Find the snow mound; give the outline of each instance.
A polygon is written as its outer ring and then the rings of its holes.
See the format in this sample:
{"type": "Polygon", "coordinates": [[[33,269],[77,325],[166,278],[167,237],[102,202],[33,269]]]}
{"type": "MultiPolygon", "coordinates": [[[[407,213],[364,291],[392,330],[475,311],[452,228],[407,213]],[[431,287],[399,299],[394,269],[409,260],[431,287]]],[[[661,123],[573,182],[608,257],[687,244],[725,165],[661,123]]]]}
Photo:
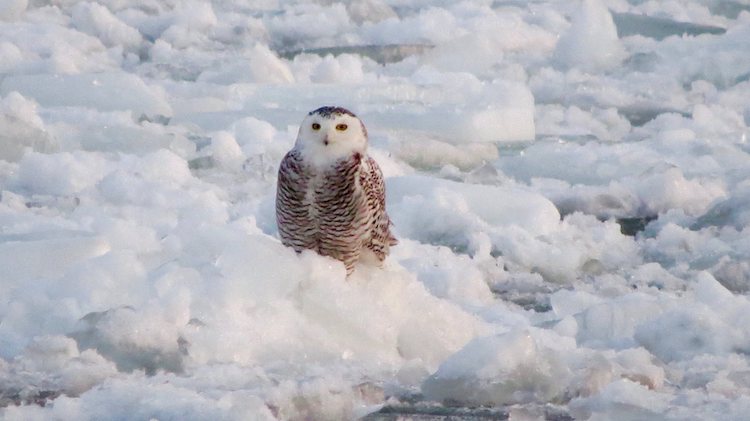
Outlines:
{"type": "Polygon", "coordinates": [[[107,46],[115,46],[120,45],[127,49],[134,49],[140,46],[142,38],[138,30],[128,25],[115,16],[105,7],[97,3],[79,3],[72,8],[72,21],[74,26],[81,31],[97,37],[107,46]]]}
{"type": "Polygon", "coordinates": [[[582,0],[581,6],[573,16],[570,29],[563,34],[558,42],[555,52],[556,59],[563,65],[567,67],[576,67],[586,71],[612,68],[618,65],[624,58],[624,50],[620,43],[615,25],[612,16],[606,6],[599,0],[582,0]]]}
{"type": "Polygon", "coordinates": [[[44,124],[38,113],[38,104],[25,98],[17,92],[11,92],[4,98],[0,99],[0,159],[13,162],[19,160],[28,149],[39,152],[52,152],[56,150],[58,145],[47,132],[44,124]]]}
{"type": "Polygon", "coordinates": [[[218,259],[221,276],[208,296],[194,296],[194,305],[204,328],[189,327],[185,332],[185,338],[189,343],[188,352],[193,361],[218,361],[269,362],[282,356],[291,364],[299,364],[311,357],[322,360],[343,358],[354,363],[375,360],[390,366],[402,360],[417,360],[431,368],[466,342],[472,334],[485,328],[481,322],[452,304],[437,299],[412,277],[395,268],[385,271],[361,266],[348,282],[343,282],[344,270],[340,263],[309,253],[304,253],[299,257],[270,238],[254,236],[240,241],[245,247],[225,250],[218,259]],[[261,262],[277,262],[266,271],[253,270],[261,262]],[[270,269],[281,265],[289,269],[283,272],[270,269]],[[249,345],[244,338],[249,335],[257,339],[249,345]],[[227,337],[224,332],[238,332],[238,337],[227,337]],[[452,329],[459,324],[464,325],[464,332],[452,329]],[[236,351],[242,343],[243,352],[236,351]]]}

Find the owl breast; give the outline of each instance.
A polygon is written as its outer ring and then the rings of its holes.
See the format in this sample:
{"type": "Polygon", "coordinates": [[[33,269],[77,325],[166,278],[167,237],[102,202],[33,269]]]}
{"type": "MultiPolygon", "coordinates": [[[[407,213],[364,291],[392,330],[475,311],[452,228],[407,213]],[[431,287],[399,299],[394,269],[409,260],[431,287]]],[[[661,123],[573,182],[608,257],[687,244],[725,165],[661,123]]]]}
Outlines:
{"type": "Polygon", "coordinates": [[[367,169],[367,164],[359,152],[338,161],[326,168],[321,169],[305,164],[295,151],[290,151],[280,166],[277,196],[277,219],[280,237],[283,243],[299,252],[305,249],[311,249],[322,255],[332,257],[343,262],[349,274],[359,258],[362,249],[370,239],[374,218],[362,180],[363,170],[367,169]]]}
{"type": "Polygon", "coordinates": [[[351,259],[356,259],[369,231],[370,221],[367,205],[366,195],[360,181],[361,157],[358,153],[349,158],[339,161],[332,167],[313,178],[314,182],[310,185],[308,196],[311,200],[310,207],[310,219],[317,228],[315,233],[318,245],[318,253],[336,258],[345,262],[351,259]]]}

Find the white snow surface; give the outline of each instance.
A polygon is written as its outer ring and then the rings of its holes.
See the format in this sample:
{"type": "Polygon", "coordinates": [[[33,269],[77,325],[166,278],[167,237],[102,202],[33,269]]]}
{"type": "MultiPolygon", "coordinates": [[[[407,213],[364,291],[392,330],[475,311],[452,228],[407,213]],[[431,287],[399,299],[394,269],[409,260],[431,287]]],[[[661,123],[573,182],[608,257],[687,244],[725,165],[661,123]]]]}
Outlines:
{"type": "Polygon", "coordinates": [[[198,2],[191,0],[55,1],[0,0],[0,418],[9,420],[192,419],[356,419],[391,405],[488,406],[526,414],[553,409],[576,419],[746,419],[750,406],[750,129],[750,3],[744,0],[429,1],[411,0],[198,2]],[[307,252],[297,255],[278,241],[274,210],[276,171],[306,113],[322,105],[341,105],[357,113],[368,127],[370,150],[386,176],[388,209],[399,241],[382,268],[360,265],[348,280],[342,263],[307,252]],[[649,38],[649,30],[620,38],[614,17],[624,13],[659,18],[676,34],[660,39],[649,38]]]}

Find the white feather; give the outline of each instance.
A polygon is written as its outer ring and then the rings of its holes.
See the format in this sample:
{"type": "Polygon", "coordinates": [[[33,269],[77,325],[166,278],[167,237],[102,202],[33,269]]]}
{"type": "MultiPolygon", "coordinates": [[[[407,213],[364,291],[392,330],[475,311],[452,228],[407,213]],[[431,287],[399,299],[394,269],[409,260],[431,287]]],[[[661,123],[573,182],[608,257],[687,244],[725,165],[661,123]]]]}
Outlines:
{"type": "Polygon", "coordinates": [[[302,155],[305,161],[319,169],[327,168],[342,158],[350,156],[358,151],[364,157],[366,156],[367,138],[359,119],[353,116],[345,114],[334,114],[328,117],[324,117],[319,114],[311,114],[304,119],[300,127],[295,147],[302,155]],[[345,130],[340,130],[336,127],[343,124],[347,126],[345,130]],[[319,129],[313,129],[314,124],[320,125],[319,129]]]}

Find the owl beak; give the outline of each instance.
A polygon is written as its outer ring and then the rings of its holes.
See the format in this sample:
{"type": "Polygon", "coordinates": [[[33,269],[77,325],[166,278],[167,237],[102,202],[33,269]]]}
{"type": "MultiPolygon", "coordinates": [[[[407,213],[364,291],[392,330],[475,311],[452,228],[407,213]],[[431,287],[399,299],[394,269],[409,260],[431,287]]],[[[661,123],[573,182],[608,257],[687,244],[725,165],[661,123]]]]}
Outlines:
{"type": "Polygon", "coordinates": [[[329,139],[327,135],[324,138],[324,142],[323,140],[324,145],[328,145],[329,143],[329,139]]]}

